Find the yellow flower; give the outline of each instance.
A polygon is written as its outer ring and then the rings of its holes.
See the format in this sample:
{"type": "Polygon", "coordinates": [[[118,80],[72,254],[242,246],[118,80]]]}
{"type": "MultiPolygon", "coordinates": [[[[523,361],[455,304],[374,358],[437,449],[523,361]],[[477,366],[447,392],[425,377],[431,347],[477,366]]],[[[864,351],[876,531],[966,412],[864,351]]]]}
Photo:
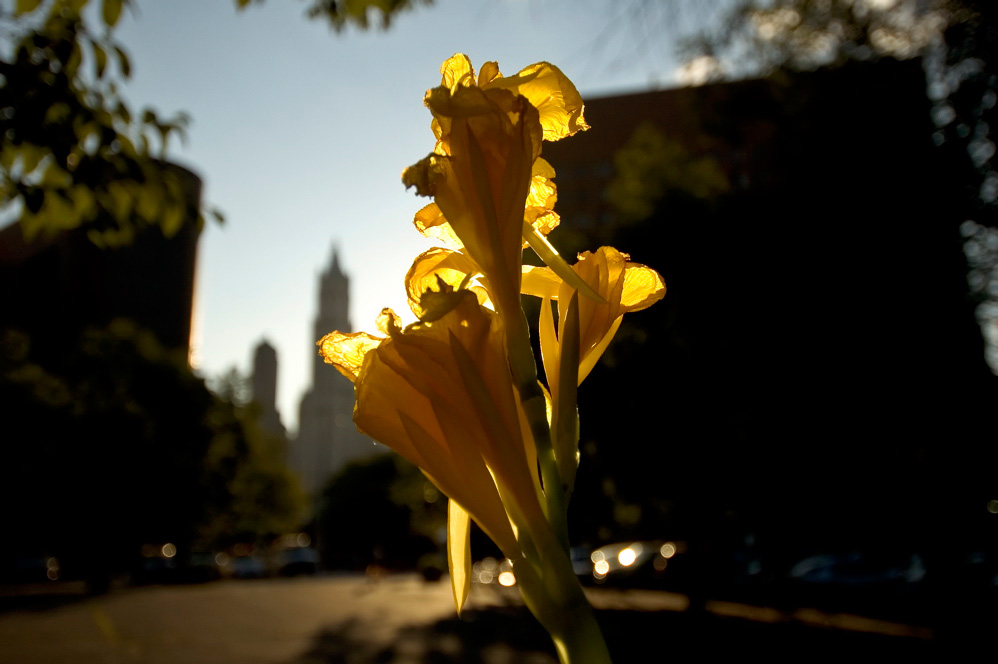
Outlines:
{"type": "Polygon", "coordinates": [[[564,74],[548,63],[538,63],[509,78],[502,77],[495,62],[485,63],[477,80],[467,56],[457,54],[442,64],[442,85],[427,92],[424,101],[434,116],[432,127],[438,142],[432,154],[403,172],[404,184],[415,187],[420,195],[433,196],[437,207],[421,210],[438,227],[446,220],[461,244],[489,281],[499,310],[512,312],[518,305],[524,225],[527,207],[536,208],[530,225],[543,216],[542,227],[553,227],[556,218],[544,214],[544,206],[554,198],[538,193],[543,202],[527,201],[535,177],[539,178],[534,188],[541,190],[554,173],[544,161],[538,164],[542,139],[554,140],[586,128],[581,97],[564,74]]]}
{"type": "MultiPolygon", "coordinates": [[[[629,256],[609,247],[600,247],[597,251],[581,253],[572,269],[604,299],[603,303],[587,298],[578,298],[579,322],[579,349],[578,384],[582,382],[592,369],[613,338],[625,313],[645,309],[664,297],[667,288],[659,272],[645,266],[629,262],[629,256]]],[[[542,298],[540,337],[543,361],[552,394],[556,393],[561,351],[558,335],[565,327],[567,304],[575,290],[547,268],[526,266],[523,272],[522,292],[542,298]],[[559,300],[559,324],[556,333],[551,313],[550,300],[559,300]]]]}
{"type": "Polygon", "coordinates": [[[422,319],[426,313],[421,302],[427,292],[439,287],[441,282],[455,290],[466,288],[475,293],[480,304],[490,309],[495,310],[490,296],[488,282],[481,273],[479,266],[464,252],[440,247],[435,247],[421,254],[414,260],[405,280],[410,308],[416,317],[422,319]]]}
{"type": "MultiPolygon", "coordinates": [[[[480,306],[471,291],[454,292],[454,307],[433,322],[420,322],[401,330],[394,315],[386,309],[378,321],[383,338],[364,333],[344,334],[335,331],[319,341],[321,355],[355,383],[356,402],[354,417],[357,428],[419,466],[435,485],[452,500],[450,552],[458,552],[463,561],[450,561],[460,574],[467,559],[467,529],[460,527],[460,515],[469,514],[510,559],[521,558],[521,535],[546,526],[516,396],[512,387],[502,339],[503,332],[496,314],[480,306]]],[[[459,609],[467,590],[467,584],[455,581],[455,594],[459,609]]]]}

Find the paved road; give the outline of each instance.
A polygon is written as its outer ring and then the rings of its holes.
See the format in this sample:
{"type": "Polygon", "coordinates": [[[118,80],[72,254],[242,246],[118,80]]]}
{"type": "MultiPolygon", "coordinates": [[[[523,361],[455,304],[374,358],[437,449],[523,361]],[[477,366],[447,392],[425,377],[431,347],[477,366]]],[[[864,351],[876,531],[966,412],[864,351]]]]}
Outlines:
{"type": "MultiPolygon", "coordinates": [[[[362,576],[339,577],[231,581],[202,585],[128,589],[42,611],[13,611],[0,616],[0,662],[14,664],[88,664],[107,663],[268,664],[305,661],[313,651],[322,650],[324,634],[338,634],[355,641],[354,656],[342,661],[366,661],[357,650],[374,651],[393,641],[401,628],[432,624],[455,615],[448,583],[426,583],[414,576],[392,577],[375,582],[362,576]]],[[[501,603],[501,596],[479,587],[471,599],[472,609],[501,603]]],[[[416,658],[398,657],[395,661],[423,661],[419,652],[416,658]]]]}
{"type": "MultiPolygon", "coordinates": [[[[463,616],[456,618],[448,582],[426,583],[416,576],[392,576],[375,581],[358,575],[309,578],[219,582],[202,585],[123,589],[102,597],[70,601],[59,605],[13,610],[0,614],[0,664],[381,664],[407,664],[419,662],[502,664],[556,664],[549,638],[521,605],[515,590],[475,585],[463,616]]],[[[808,611],[782,611],[711,601],[692,612],[685,597],[662,592],[598,590],[591,596],[616,661],[636,659],[659,661],[696,654],[695,660],[743,658],[747,652],[767,652],[766,662],[799,661],[803,652],[822,653],[823,658],[844,657],[859,651],[924,662],[941,654],[930,630],[874,620],[808,611]]]]}

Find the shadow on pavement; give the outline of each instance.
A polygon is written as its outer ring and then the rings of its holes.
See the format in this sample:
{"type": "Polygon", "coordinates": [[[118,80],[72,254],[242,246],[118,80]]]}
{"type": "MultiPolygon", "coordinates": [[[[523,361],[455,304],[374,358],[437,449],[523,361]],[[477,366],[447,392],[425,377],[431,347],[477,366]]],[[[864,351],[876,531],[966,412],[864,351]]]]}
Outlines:
{"type": "MultiPolygon", "coordinates": [[[[769,623],[697,612],[602,610],[596,612],[614,662],[643,661],[657,662],[692,656],[703,662],[723,658],[762,657],[765,662],[826,661],[853,657],[889,656],[896,661],[936,661],[940,656],[953,654],[953,649],[936,639],[897,636],[845,630],[791,621],[769,623]]],[[[296,660],[293,664],[339,664],[425,662],[432,664],[545,664],[558,662],[548,635],[524,607],[507,606],[466,611],[460,618],[445,619],[431,625],[402,629],[390,645],[366,638],[360,625],[353,622],[322,631],[308,652],[296,660]]]]}

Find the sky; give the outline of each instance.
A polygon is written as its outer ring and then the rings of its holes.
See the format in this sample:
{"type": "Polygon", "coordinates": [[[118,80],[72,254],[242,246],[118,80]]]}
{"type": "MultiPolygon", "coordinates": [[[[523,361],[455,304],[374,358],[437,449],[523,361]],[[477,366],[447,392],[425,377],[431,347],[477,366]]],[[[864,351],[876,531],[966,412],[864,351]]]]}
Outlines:
{"type": "MultiPolygon", "coordinates": [[[[584,98],[674,86],[678,63],[670,37],[685,29],[682,25],[661,26],[662,12],[646,13],[641,0],[614,2],[587,0],[444,0],[397,15],[390,29],[332,31],[325,22],[305,19],[303,1],[271,0],[237,12],[234,0],[137,0],[137,7],[123,18],[114,36],[131,56],[132,78],[121,91],[134,111],[149,106],[165,117],[182,110],[191,116],[186,143],[171,142],[169,158],[197,173],[204,181],[203,202],[224,212],[225,224],[210,222],[200,242],[196,281],[193,347],[197,371],[210,380],[234,367],[248,375],[255,346],[265,338],[278,352],[278,407],[285,425],[296,430],[299,400],[311,382],[318,279],[337,246],[341,265],[351,280],[350,319],[354,330],[370,329],[383,306],[408,313],[402,281],[415,256],[433,245],[412,228],[412,215],[427,202],[402,186],[400,172],[433,150],[430,116],[422,101],[425,90],[440,84],[439,64],[456,52],[467,53],[476,67],[495,59],[505,75],[538,61],[554,62],[574,81],[584,98]]],[[[677,17],[682,21],[696,21],[694,10],[677,17]]]]}

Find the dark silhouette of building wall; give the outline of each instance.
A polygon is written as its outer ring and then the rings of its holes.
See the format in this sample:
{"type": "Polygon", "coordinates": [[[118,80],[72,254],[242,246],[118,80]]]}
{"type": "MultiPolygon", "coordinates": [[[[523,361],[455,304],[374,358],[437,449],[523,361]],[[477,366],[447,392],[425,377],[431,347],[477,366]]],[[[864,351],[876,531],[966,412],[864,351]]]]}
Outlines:
{"type": "Polygon", "coordinates": [[[17,223],[0,230],[0,325],[24,329],[37,338],[65,338],[91,326],[103,327],[116,318],[127,318],[155,334],[164,347],[189,351],[197,250],[200,227],[194,220],[200,206],[201,182],[196,175],[178,166],[169,166],[179,175],[187,193],[190,218],[173,237],[166,238],[157,227],[139,230],[132,244],[113,249],[100,249],[88,239],[85,229],[79,228],[26,242],[17,223]]]}
{"type": "Polygon", "coordinates": [[[583,459],[574,503],[580,532],[592,531],[603,502],[601,472],[613,478],[618,500],[642,505],[641,518],[629,526],[649,537],[666,528],[708,538],[734,527],[764,533],[760,540],[792,550],[881,547],[946,555],[998,544],[987,504],[996,457],[991,419],[998,394],[998,379],[988,369],[968,292],[959,226],[968,216],[949,153],[933,144],[933,126],[920,62],[883,62],[695,88],[586,100],[590,131],[544,147],[543,155],[556,168],[562,228],[552,232],[552,243],[578,238],[577,249],[610,244],[662,272],[669,291],[661,304],[626,318],[604,361],[580,389],[582,448],[594,455],[583,459]],[[704,199],[677,185],[663,192],[647,219],[624,222],[603,195],[617,171],[613,156],[646,121],[694,155],[712,156],[730,183],[729,191],[704,199]],[[586,482],[596,498],[586,503],[586,482]]]}

